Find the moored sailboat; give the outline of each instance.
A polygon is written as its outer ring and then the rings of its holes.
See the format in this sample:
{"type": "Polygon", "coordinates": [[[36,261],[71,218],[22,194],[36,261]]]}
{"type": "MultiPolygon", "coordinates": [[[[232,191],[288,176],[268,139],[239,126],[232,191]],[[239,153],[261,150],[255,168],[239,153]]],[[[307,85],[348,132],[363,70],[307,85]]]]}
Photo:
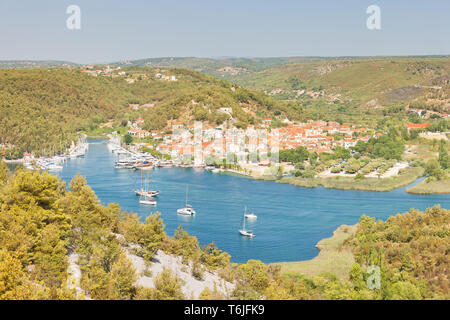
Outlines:
{"type": "Polygon", "coordinates": [[[245,228],[245,224],[246,216],[245,218],[246,210],[246,206],[245,208],[244,217],[243,221],[243,225],[242,229],[239,230],[239,233],[243,236],[245,236],[251,238],[255,237],[255,234],[250,230],[246,230],[245,228]]]}
{"type": "Polygon", "coordinates": [[[143,179],[143,173],[141,169],[141,185],[140,189],[137,189],[133,191],[139,196],[151,197],[155,197],[159,195],[161,191],[157,190],[157,191],[149,189],[149,177],[147,172],[147,177],[145,186],[144,188],[143,179]]]}
{"type": "Polygon", "coordinates": [[[181,215],[189,215],[191,216],[196,214],[196,212],[192,207],[192,206],[188,204],[188,186],[186,186],[186,198],[185,207],[177,210],[177,213],[181,215]]]}

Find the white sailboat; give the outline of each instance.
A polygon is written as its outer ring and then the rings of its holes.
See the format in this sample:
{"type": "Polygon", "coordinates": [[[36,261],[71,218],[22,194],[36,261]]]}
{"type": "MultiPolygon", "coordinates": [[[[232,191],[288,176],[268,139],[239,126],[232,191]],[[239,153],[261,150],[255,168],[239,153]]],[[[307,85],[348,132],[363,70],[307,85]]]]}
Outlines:
{"type": "Polygon", "coordinates": [[[239,230],[239,233],[244,236],[251,238],[255,237],[255,234],[250,230],[246,230],[245,228],[245,224],[246,216],[245,218],[246,211],[246,207],[245,210],[244,215],[243,228],[239,230]]]}
{"type": "Polygon", "coordinates": [[[191,205],[188,204],[188,186],[186,186],[186,200],[185,207],[177,210],[177,213],[181,215],[189,215],[191,216],[196,214],[195,210],[193,209],[191,205]]]}
{"type": "MultiPolygon", "coordinates": [[[[139,202],[140,204],[149,205],[155,205],[158,203],[157,202],[149,191],[148,181],[149,181],[147,176],[147,182],[145,188],[143,188],[142,181],[142,176],[141,178],[141,189],[138,194],[138,191],[135,192],[140,196],[139,202]]],[[[142,170],[141,173],[142,175],[142,170]]]]}

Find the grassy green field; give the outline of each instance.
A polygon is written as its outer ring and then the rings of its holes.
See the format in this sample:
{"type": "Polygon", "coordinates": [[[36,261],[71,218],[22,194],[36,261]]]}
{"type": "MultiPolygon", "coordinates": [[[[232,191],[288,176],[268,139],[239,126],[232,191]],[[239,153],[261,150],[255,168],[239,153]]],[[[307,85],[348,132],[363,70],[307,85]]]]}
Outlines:
{"type": "Polygon", "coordinates": [[[408,193],[419,194],[437,194],[435,193],[444,194],[450,194],[450,179],[442,180],[436,181],[438,180],[427,182],[426,179],[411,188],[409,188],[406,190],[408,193]]]}
{"type": "Polygon", "coordinates": [[[406,146],[406,150],[411,152],[404,152],[403,159],[406,161],[412,161],[417,160],[421,161],[426,162],[432,159],[436,159],[438,156],[438,144],[437,142],[433,148],[433,142],[430,140],[423,139],[419,139],[406,146]]]}
{"type": "Polygon", "coordinates": [[[310,178],[302,178],[298,177],[288,178],[283,178],[278,181],[280,183],[292,184],[293,185],[310,188],[314,188],[320,186],[331,189],[355,190],[384,192],[388,191],[411,184],[424,174],[424,169],[420,167],[408,167],[397,176],[386,178],[365,178],[360,180],[356,180],[352,177],[324,178],[320,177],[310,178]]]}
{"type": "Polygon", "coordinates": [[[281,272],[284,273],[297,272],[309,276],[313,276],[318,275],[324,272],[331,272],[343,279],[348,279],[349,272],[355,260],[354,259],[351,249],[343,246],[344,241],[349,237],[356,232],[356,225],[352,226],[343,225],[334,231],[334,232],[332,237],[321,240],[316,246],[320,251],[317,257],[310,260],[294,262],[284,262],[274,264],[281,266],[281,272]]]}

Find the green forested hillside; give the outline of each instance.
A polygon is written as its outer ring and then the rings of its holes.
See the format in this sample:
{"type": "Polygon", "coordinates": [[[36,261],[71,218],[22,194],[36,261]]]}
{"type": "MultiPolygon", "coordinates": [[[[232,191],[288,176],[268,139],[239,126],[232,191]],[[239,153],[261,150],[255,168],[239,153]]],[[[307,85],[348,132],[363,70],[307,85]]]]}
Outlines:
{"type": "Polygon", "coordinates": [[[245,59],[233,58],[214,59],[198,58],[160,58],[132,61],[131,64],[158,66],[181,66],[222,78],[242,86],[267,93],[279,101],[298,101],[311,118],[356,123],[366,126],[373,124],[379,119],[385,116],[401,116],[404,120],[408,116],[404,109],[410,104],[415,108],[426,109],[448,113],[450,108],[450,58],[446,56],[419,56],[417,57],[348,57],[328,58],[324,57],[260,58],[249,58],[245,59]]]}
{"type": "Polygon", "coordinates": [[[314,119],[331,120],[341,122],[356,123],[366,126],[371,126],[387,115],[407,119],[408,115],[406,109],[410,105],[414,108],[431,110],[446,113],[450,112],[450,58],[446,57],[378,57],[376,58],[359,58],[306,62],[277,65],[255,72],[243,73],[230,77],[230,80],[243,86],[265,92],[281,101],[298,101],[314,119]]]}
{"type": "Polygon", "coordinates": [[[140,67],[122,68],[126,75],[120,76],[116,73],[111,75],[94,77],[81,72],[77,69],[56,69],[0,70],[0,144],[11,144],[15,146],[14,154],[19,155],[25,151],[33,151],[39,153],[63,150],[75,138],[78,131],[93,129],[100,123],[112,118],[119,123],[142,116],[146,119],[145,128],[150,129],[162,129],[172,120],[177,119],[186,121],[199,120],[220,123],[231,117],[216,110],[222,107],[232,108],[232,116],[237,124],[243,126],[257,122],[258,117],[276,113],[285,113],[294,118],[300,118],[303,110],[294,104],[281,103],[261,93],[234,86],[226,81],[185,69],[173,69],[163,70],[140,67]],[[176,76],[178,81],[165,81],[154,77],[159,72],[176,76]],[[149,109],[134,111],[128,106],[131,104],[149,104],[153,106],[149,109]],[[135,83],[127,83],[126,79],[132,79],[135,83]]]}
{"type": "Polygon", "coordinates": [[[411,89],[409,94],[402,94],[401,89],[408,92],[407,88],[417,85],[431,86],[436,85],[442,85],[441,80],[450,76],[450,58],[387,58],[339,60],[330,60],[326,61],[279,65],[256,72],[236,76],[233,81],[250,88],[261,90],[268,90],[278,87],[286,89],[312,89],[323,88],[328,93],[340,93],[346,97],[364,103],[372,99],[380,99],[384,102],[395,102],[412,100],[421,94],[421,90],[411,89]]]}
{"type": "Polygon", "coordinates": [[[99,119],[113,117],[117,115],[123,96],[122,90],[116,90],[119,82],[108,79],[97,79],[74,71],[55,69],[35,69],[31,70],[0,70],[0,143],[7,143],[15,145],[20,152],[31,151],[41,154],[44,150],[48,153],[55,148],[59,150],[64,149],[71,141],[76,139],[76,131],[81,129],[86,120],[95,118],[99,119]]]}
{"type": "Polygon", "coordinates": [[[449,278],[448,270],[450,263],[448,252],[450,245],[450,211],[436,206],[423,212],[412,209],[409,212],[392,216],[384,222],[365,216],[361,217],[356,234],[348,240],[347,244],[353,248],[357,262],[353,268],[355,272],[361,265],[364,270],[370,265],[376,265],[381,266],[382,279],[381,298],[388,299],[397,299],[407,297],[411,299],[426,299],[435,297],[448,298],[450,293],[449,278]]]}
{"type": "Polygon", "coordinates": [[[132,65],[146,65],[156,67],[181,67],[221,77],[243,86],[259,90],[271,90],[275,88],[282,88],[287,90],[298,89],[314,89],[323,88],[329,93],[340,93],[349,98],[362,102],[366,102],[372,99],[380,99],[384,102],[394,102],[411,100],[422,94],[421,90],[415,90],[414,85],[439,85],[450,76],[450,58],[446,56],[424,56],[422,57],[292,57],[268,58],[177,58],[156,58],[144,59],[126,62],[132,65]],[[226,67],[231,68],[229,72],[222,69],[226,67]]]}

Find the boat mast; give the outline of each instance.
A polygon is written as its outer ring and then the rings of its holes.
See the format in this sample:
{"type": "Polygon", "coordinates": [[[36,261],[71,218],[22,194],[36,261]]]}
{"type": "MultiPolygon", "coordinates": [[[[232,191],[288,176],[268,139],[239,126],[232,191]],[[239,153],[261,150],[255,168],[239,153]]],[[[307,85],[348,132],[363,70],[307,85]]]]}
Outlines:
{"type": "Polygon", "coordinates": [[[186,202],[185,206],[187,207],[188,201],[188,184],[186,187],[186,202]]]}

